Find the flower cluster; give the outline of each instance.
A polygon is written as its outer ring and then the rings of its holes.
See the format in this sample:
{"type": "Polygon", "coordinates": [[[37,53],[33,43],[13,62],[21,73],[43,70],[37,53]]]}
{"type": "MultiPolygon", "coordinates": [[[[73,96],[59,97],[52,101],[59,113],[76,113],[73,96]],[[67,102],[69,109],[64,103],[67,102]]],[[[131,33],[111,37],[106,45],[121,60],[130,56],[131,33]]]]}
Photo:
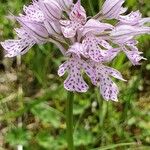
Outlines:
{"type": "Polygon", "coordinates": [[[81,92],[86,92],[89,87],[83,77],[84,72],[91,80],[92,84],[100,88],[100,92],[105,100],[110,100],[117,101],[117,96],[119,91],[117,86],[110,77],[125,81],[120,72],[106,65],[107,63],[112,61],[120,51],[124,52],[133,65],[139,65],[141,60],[146,58],[141,56],[142,52],[139,52],[137,46],[138,41],[134,38],[140,34],[150,33],[150,27],[146,27],[144,23],[150,22],[150,18],[142,18],[141,12],[137,11],[126,14],[127,9],[122,6],[125,0],[106,0],[102,7],[101,11],[93,17],[87,17],[85,9],[82,6],[80,0],[78,0],[74,5],[73,0],[33,0],[32,4],[23,8],[24,13],[14,18],[20,23],[21,27],[15,30],[17,34],[18,38],[14,40],[7,40],[1,43],[1,44],[5,50],[5,57],[12,57],[24,54],[35,44],[43,44],[49,42],[56,44],[62,53],[67,59],[59,68],[58,73],[59,76],[63,76],[68,71],[68,77],[64,82],[64,86],[68,91],[81,92]],[[115,19],[117,23],[114,26],[106,22],[111,19],[115,19]]]}

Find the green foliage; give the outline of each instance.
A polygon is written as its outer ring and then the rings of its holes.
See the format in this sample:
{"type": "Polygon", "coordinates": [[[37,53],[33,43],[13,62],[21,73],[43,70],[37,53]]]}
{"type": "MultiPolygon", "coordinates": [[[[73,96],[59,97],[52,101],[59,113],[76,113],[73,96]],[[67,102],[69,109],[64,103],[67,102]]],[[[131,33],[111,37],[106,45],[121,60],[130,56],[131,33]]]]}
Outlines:
{"type": "Polygon", "coordinates": [[[32,135],[31,132],[19,127],[18,128],[14,128],[10,129],[6,135],[6,138],[5,136],[6,142],[7,142],[12,146],[21,145],[25,146],[28,145],[28,141],[30,140],[32,135]]]}
{"type": "Polygon", "coordinates": [[[88,131],[82,128],[81,128],[77,130],[74,135],[74,140],[75,146],[81,146],[82,145],[87,146],[93,144],[93,141],[95,141],[95,139],[93,135],[88,131]]]}
{"type": "Polygon", "coordinates": [[[48,124],[50,123],[54,128],[58,128],[59,127],[61,123],[61,119],[59,115],[56,113],[58,112],[56,112],[47,105],[45,104],[46,105],[42,104],[41,104],[34,106],[31,110],[31,111],[34,115],[36,117],[40,119],[42,123],[48,123],[48,124]]]}
{"type": "Polygon", "coordinates": [[[59,136],[59,138],[57,139],[51,136],[49,133],[45,132],[40,132],[37,136],[37,138],[36,139],[39,145],[46,149],[51,149],[55,150],[62,149],[65,147],[66,147],[65,137],[63,136],[59,136]]]}
{"type": "MultiPolygon", "coordinates": [[[[0,62],[0,149],[7,150],[16,149],[18,144],[22,144],[25,150],[66,150],[65,129],[66,129],[65,120],[65,106],[67,94],[63,87],[63,82],[65,78],[59,78],[57,74],[57,69],[58,67],[64,59],[57,48],[53,45],[49,44],[45,44],[44,46],[34,46],[27,54],[22,57],[22,63],[17,66],[18,58],[7,59],[3,57],[1,47],[0,62]],[[23,127],[18,127],[20,123],[20,117],[23,127]]],[[[128,150],[149,150],[150,148],[150,66],[150,36],[144,35],[138,38],[139,42],[139,49],[144,52],[144,56],[149,60],[144,62],[141,66],[136,67],[132,67],[130,63],[126,58],[124,54],[120,54],[110,65],[119,70],[123,73],[123,75],[128,81],[127,83],[119,82],[118,84],[120,88],[119,103],[105,102],[99,95],[99,89],[96,89],[91,86],[90,90],[84,94],[79,94],[75,93],[74,108],[74,136],[76,148],[78,150],[128,150]]],[[[12,0],[7,1],[1,0],[0,3],[0,41],[9,38],[15,37],[13,30],[17,25],[14,20],[10,21],[7,17],[11,11],[15,15],[19,13],[24,4],[29,4],[30,0],[12,0]]],[[[149,0],[126,0],[126,6],[128,6],[130,10],[134,10],[138,9],[142,12],[143,16],[150,16],[150,9],[149,0]]],[[[88,11],[88,15],[93,15],[98,11],[102,4],[103,0],[82,0],[84,6],[88,11]]]]}

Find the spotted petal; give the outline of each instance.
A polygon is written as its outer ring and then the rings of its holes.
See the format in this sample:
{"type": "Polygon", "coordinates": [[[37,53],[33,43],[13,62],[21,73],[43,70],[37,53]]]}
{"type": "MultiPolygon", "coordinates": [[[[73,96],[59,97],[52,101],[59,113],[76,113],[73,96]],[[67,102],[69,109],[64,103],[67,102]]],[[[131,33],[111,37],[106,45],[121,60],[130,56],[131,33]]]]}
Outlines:
{"type": "Polygon", "coordinates": [[[3,42],[1,42],[2,47],[5,49],[5,57],[14,57],[16,56],[25,54],[35,43],[33,40],[29,39],[25,38],[27,39],[12,40],[7,40],[3,42]]]}
{"type": "Polygon", "coordinates": [[[99,64],[95,64],[95,69],[97,81],[97,87],[98,85],[100,87],[100,91],[104,99],[108,101],[109,100],[117,101],[117,96],[119,92],[117,85],[111,80],[110,76],[112,76],[118,79],[125,81],[120,73],[116,70],[112,68],[104,66],[105,65],[99,64]]]}
{"type": "Polygon", "coordinates": [[[130,51],[126,49],[127,50],[124,50],[125,53],[133,65],[140,65],[140,61],[142,60],[146,60],[146,57],[145,59],[142,55],[141,57],[142,52],[136,51],[130,51]]]}
{"type": "MultiPolygon", "coordinates": [[[[68,76],[64,83],[65,90],[66,89],[70,91],[82,92],[86,92],[88,90],[88,86],[84,80],[81,73],[81,67],[80,62],[76,60],[73,58],[69,60],[65,65],[64,69],[61,69],[61,70],[65,70],[67,69],[68,73],[68,76]],[[66,68],[67,66],[68,68],[66,68]]],[[[59,73],[60,71],[60,70],[59,68],[59,73]]]]}
{"type": "Polygon", "coordinates": [[[92,65],[91,66],[91,62],[87,62],[83,61],[81,62],[81,66],[84,70],[87,75],[91,80],[94,85],[96,85],[96,76],[95,71],[92,65]]]}
{"type": "Polygon", "coordinates": [[[82,23],[80,24],[84,24],[86,21],[86,13],[85,9],[81,6],[81,4],[80,0],[77,1],[77,2],[72,9],[72,10],[69,16],[70,18],[70,20],[77,20],[75,21],[82,23]]]}
{"type": "Polygon", "coordinates": [[[45,19],[43,12],[41,11],[37,1],[33,1],[33,4],[28,6],[24,6],[23,8],[25,15],[20,15],[23,16],[28,20],[32,21],[43,22],[45,19]]]}
{"type": "Polygon", "coordinates": [[[87,55],[94,61],[97,62],[109,62],[118,54],[120,50],[116,48],[114,48],[106,41],[99,38],[94,37],[96,36],[91,35],[87,35],[87,36],[83,41],[82,43],[84,48],[86,52],[83,53],[87,55]]]}
{"type": "Polygon", "coordinates": [[[59,65],[58,74],[59,76],[63,76],[68,69],[69,68],[69,64],[70,63],[67,62],[63,63],[60,67],[59,65]]]}
{"type": "Polygon", "coordinates": [[[87,84],[84,80],[82,76],[82,70],[84,70],[86,74],[90,77],[94,85],[96,81],[95,74],[93,67],[87,62],[74,55],[73,56],[72,58],[71,58],[59,67],[59,68],[58,72],[59,76],[65,75],[63,74],[67,71],[68,72],[68,76],[64,83],[65,90],[66,89],[70,91],[82,92],[86,92],[88,89],[89,88],[87,84]]]}
{"type": "Polygon", "coordinates": [[[77,71],[76,68],[72,68],[72,70],[70,70],[71,72],[66,80],[65,79],[64,85],[65,89],[67,89],[69,91],[84,92],[86,92],[87,91],[89,87],[88,86],[84,80],[80,72],[81,71],[77,71]],[[73,70],[77,72],[76,73],[72,73],[73,70]]]}
{"type": "Polygon", "coordinates": [[[113,68],[105,66],[104,69],[104,74],[107,74],[114,77],[115,78],[123,81],[127,81],[125,80],[124,80],[120,72],[117,70],[113,68]]]}
{"type": "Polygon", "coordinates": [[[78,30],[79,29],[85,24],[86,20],[86,14],[84,9],[81,5],[79,0],[77,2],[72,9],[70,14],[69,16],[70,20],[60,20],[61,27],[63,35],[67,38],[73,38],[76,34],[78,30]]]}
{"type": "Polygon", "coordinates": [[[98,44],[98,41],[96,37],[95,39],[95,37],[91,35],[92,36],[86,36],[88,37],[84,39],[83,42],[82,41],[84,47],[85,47],[88,54],[91,59],[97,62],[101,62],[103,58],[103,55],[105,55],[105,51],[102,51],[98,44]]]}
{"type": "Polygon", "coordinates": [[[117,94],[118,96],[119,91],[117,86],[109,77],[105,78],[107,77],[100,77],[100,92],[102,95],[104,99],[108,101],[108,100],[117,101],[118,101],[117,94]]]}

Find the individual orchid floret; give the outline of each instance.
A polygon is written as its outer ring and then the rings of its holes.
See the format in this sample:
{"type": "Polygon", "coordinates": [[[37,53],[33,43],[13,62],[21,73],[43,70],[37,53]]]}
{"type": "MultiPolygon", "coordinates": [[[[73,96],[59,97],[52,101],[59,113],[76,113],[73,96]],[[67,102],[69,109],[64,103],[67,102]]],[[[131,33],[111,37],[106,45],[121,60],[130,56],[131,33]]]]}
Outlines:
{"type": "Polygon", "coordinates": [[[143,60],[147,60],[147,59],[140,55],[144,53],[143,52],[135,51],[131,51],[125,48],[124,47],[124,51],[127,56],[131,62],[134,66],[136,65],[140,65],[141,64],[140,61],[143,60]]]}
{"type": "Polygon", "coordinates": [[[94,64],[95,71],[97,82],[97,86],[100,87],[100,92],[105,100],[119,101],[118,100],[117,96],[119,92],[117,85],[111,80],[110,76],[111,76],[117,79],[124,81],[127,81],[125,80],[124,80],[120,72],[115,69],[105,66],[101,64],[97,63],[98,64],[94,64]]]}
{"type": "Polygon", "coordinates": [[[122,6],[125,0],[106,0],[102,7],[102,12],[101,12],[104,17],[110,19],[118,19],[119,15],[122,13],[124,13],[123,8],[122,6]]]}
{"type": "Polygon", "coordinates": [[[63,34],[66,38],[73,38],[76,34],[78,29],[80,29],[86,22],[86,13],[84,9],[81,5],[80,0],[77,1],[77,2],[72,9],[70,14],[69,16],[70,20],[62,20],[60,21],[61,27],[63,34]]]}
{"type": "MultiPolygon", "coordinates": [[[[60,66],[58,72],[59,76],[65,75],[64,74],[67,70],[68,72],[68,78],[65,80],[64,85],[65,89],[70,90],[68,91],[85,92],[87,91],[89,87],[88,86],[85,82],[81,74],[82,68],[90,78],[93,84],[99,87],[100,87],[100,91],[102,95],[105,100],[110,100],[117,101],[117,96],[119,92],[117,85],[111,80],[109,76],[113,76],[115,78],[125,81],[120,73],[116,70],[112,68],[108,67],[105,66],[99,63],[96,63],[92,61],[86,61],[82,60],[82,57],[80,57],[80,54],[84,54],[84,49],[83,45],[79,43],[75,43],[68,51],[70,55],[69,54],[70,59],[60,66]],[[71,54],[72,52],[72,56],[71,54]]],[[[107,47],[112,48],[103,41],[101,42],[107,47]]]]}
{"type": "Polygon", "coordinates": [[[75,20],[82,23],[83,25],[85,23],[87,18],[86,17],[86,12],[84,8],[82,6],[80,0],[77,1],[77,2],[72,9],[72,10],[69,15],[69,17],[71,20],[75,20]]]}
{"type": "Polygon", "coordinates": [[[61,19],[62,13],[62,9],[59,4],[56,0],[39,0],[39,2],[40,8],[44,15],[47,20],[51,22],[52,21],[57,21],[61,19]]]}
{"type": "Polygon", "coordinates": [[[129,59],[134,66],[136,65],[140,65],[141,64],[140,62],[141,60],[145,60],[147,59],[140,55],[144,53],[140,52],[139,53],[137,46],[135,46],[139,43],[135,40],[131,40],[127,42],[122,46],[122,49],[129,59]]]}
{"type": "Polygon", "coordinates": [[[132,39],[133,39],[133,37],[143,34],[150,34],[150,27],[139,27],[128,25],[120,25],[118,26],[112,30],[111,34],[110,35],[114,41],[117,41],[119,43],[123,43],[128,41],[132,39]]]}
{"type": "Polygon", "coordinates": [[[68,74],[68,76],[66,80],[64,82],[64,88],[69,91],[81,92],[85,92],[87,91],[89,87],[85,81],[84,80],[82,76],[82,70],[84,70],[86,74],[90,77],[93,82],[96,80],[94,80],[95,76],[94,71],[92,67],[93,66],[91,66],[85,61],[79,58],[78,56],[74,55],[73,56],[73,57],[68,60],[59,67],[58,74],[59,76],[63,76],[67,70],[68,74]]]}
{"type": "Polygon", "coordinates": [[[126,15],[121,15],[119,16],[120,24],[124,24],[136,26],[143,26],[145,23],[150,22],[150,17],[146,18],[142,18],[142,14],[138,11],[134,11],[136,12],[131,12],[130,14],[126,15]]]}
{"type": "Polygon", "coordinates": [[[26,53],[35,43],[39,44],[47,42],[48,36],[49,36],[47,31],[43,24],[41,22],[33,21],[33,19],[27,20],[29,19],[25,16],[21,16],[23,17],[16,17],[16,20],[23,26],[19,29],[16,29],[17,34],[19,38],[20,39],[12,40],[7,40],[3,42],[1,42],[2,47],[5,49],[5,57],[13,57],[18,55],[22,55],[26,53]]]}
{"type": "Polygon", "coordinates": [[[123,51],[127,56],[133,65],[139,65],[141,60],[145,60],[145,58],[141,56],[142,53],[138,51],[137,45],[136,47],[137,42],[138,41],[134,40],[134,37],[141,34],[148,33],[149,35],[150,31],[150,28],[148,27],[143,27],[127,25],[120,25],[116,27],[111,33],[112,38],[114,43],[118,44],[123,51]]]}
{"type": "Polygon", "coordinates": [[[16,56],[25,54],[36,42],[23,28],[19,28],[21,29],[16,29],[17,34],[19,38],[20,39],[12,40],[7,40],[3,42],[1,42],[2,47],[5,49],[5,57],[14,57],[16,56]]]}

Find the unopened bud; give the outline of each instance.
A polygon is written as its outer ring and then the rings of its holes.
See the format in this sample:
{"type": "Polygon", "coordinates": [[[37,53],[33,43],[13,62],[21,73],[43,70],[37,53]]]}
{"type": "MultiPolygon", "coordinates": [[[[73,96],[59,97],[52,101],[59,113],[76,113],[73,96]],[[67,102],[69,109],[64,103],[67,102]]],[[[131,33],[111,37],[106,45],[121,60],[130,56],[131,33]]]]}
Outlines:
{"type": "Polygon", "coordinates": [[[55,21],[61,19],[62,11],[61,7],[60,6],[56,0],[46,0],[42,1],[43,0],[39,1],[40,7],[40,8],[44,14],[45,18],[49,20],[50,21],[55,21]]]}
{"type": "Polygon", "coordinates": [[[106,18],[113,19],[114,18],[118,18],[119,14],[120,15],[122,11],[122,4],[123,4],[125,0],[106,0],[102,8],[102,13],[106,18]]]}
{"type": "Polygon", "coordinates": [[[44,24],[34,21],[29,21],[25,19],[22,17],[16,17],[16,19],[22,26],[26,31],[36,42],[41,43],[45,41],[48,37],[49,35],[45,27],[44,28],[44,24]]]}

